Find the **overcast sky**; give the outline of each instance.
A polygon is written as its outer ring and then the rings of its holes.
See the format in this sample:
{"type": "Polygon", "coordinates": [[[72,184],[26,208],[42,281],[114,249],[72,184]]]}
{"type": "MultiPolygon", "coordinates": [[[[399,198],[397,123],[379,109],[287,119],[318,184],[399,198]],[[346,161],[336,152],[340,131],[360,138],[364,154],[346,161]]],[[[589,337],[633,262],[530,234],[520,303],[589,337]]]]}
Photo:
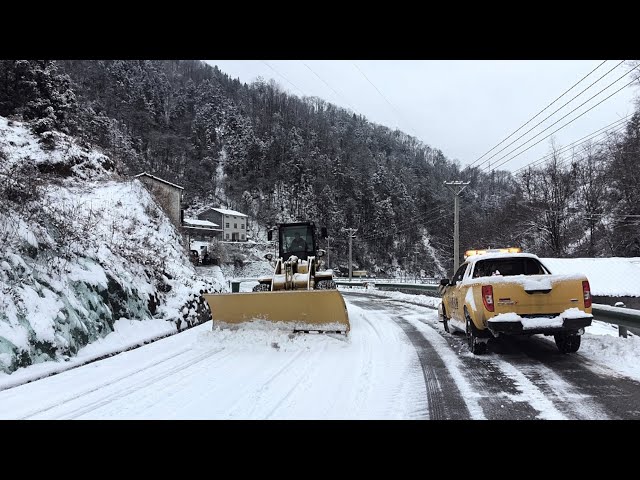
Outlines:
{"type": "MultiPolygon", "coordinates": [[[[363,115],[370,121],[401,130],[442,151],[449,159],[456,159],[464,166],[472,163],[534,116],[586,75],[601,64],[603,60],[581,61],[515,61],[357,60],[206,60],[232,77],[251,84],[259,75],[266,80],[273,79],[287,92],[300,96],[317,96],[363,115]]],[[[509,159],[554,131],[631,81],[628,62],[614,68],[621,60],[608,60],[531,122],[475,164],[485,168],[489,165],[483,161],[496,154],[490,161],[495,166],[507,161],[501,168],[513,170],[542,157],[550,150],[550,137],[512,160],[509,159]],[[612,69],[613,70],[567,105],[515,143],[501,152],[495,154],[612,69]],[[620,80],[520,149],[509,153],[622,76],[620,80]]],[[[566,127],[553,134],[553,138],[562,147],[632,113],[638,88],[632,83],[566,127]]]]}

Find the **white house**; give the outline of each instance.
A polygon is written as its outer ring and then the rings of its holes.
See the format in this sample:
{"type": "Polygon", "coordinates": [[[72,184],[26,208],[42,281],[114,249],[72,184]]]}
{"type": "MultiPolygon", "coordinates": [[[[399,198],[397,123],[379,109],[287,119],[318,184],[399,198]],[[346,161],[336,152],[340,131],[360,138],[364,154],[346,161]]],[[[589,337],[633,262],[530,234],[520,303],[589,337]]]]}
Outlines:
{"type": "Polygon", "coordinates": [[[198,215],[198,219],[212,222],[221,226],[222,230],[222,239],[226,241],[247,241],[248,216],[242,213],[232,210],[220,208],[211,208],[204,211],[198,215]]]}

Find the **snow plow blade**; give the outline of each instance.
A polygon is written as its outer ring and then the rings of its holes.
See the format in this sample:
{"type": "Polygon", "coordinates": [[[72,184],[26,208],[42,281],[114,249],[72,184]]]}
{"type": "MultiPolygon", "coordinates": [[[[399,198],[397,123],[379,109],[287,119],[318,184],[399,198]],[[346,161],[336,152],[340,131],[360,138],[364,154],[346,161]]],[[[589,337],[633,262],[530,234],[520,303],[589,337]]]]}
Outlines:
{"type": "Polygon", "coordinates": [[[259,325],[263,322],[268,322],[279,328],[291,331],[302,331],[337,332],[347,334],[350,328],[346,306],[343,298],[338,290],[284,290],[282,291],[212,294],[203,294],[209,305],[213,322],[213,327],[229,328],[243,324],[253,323],[259,325]]]}

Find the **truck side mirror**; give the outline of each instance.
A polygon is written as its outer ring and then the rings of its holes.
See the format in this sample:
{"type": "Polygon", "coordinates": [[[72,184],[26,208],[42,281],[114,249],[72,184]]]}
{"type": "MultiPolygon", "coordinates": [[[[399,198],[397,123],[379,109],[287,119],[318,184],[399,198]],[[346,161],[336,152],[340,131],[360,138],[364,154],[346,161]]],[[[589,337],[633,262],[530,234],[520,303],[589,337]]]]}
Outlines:
{"type": "Polygon", "coordinates": [[[272,230],[268,230],[268,235],[267,233],[268,241],[271,241],[273,236],[272,234],[272,230]]]}
{"type": "Polygon", "coordinates": [[[443,286],[448,286],[449,284],[449,279],[444,278],[446,279],[441,279],[440,281],[440,285],[443,286]]]}
{"type": "Polygon", "coordinates": [[[325,227],[321,227],[321,234],[322,238],[326,238],[328,237],[327,228],[325,227]]]}

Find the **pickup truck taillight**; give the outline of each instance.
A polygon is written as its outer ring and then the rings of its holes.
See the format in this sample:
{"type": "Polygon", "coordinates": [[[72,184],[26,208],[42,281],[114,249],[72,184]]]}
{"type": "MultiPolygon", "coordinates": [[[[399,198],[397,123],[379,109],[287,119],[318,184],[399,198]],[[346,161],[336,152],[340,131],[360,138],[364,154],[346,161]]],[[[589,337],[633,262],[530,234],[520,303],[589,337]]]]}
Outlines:
{"type": "Polygon", "coordinates": [[[482,286],[482,297],[484,306],[488,311],[492,312],[494,311],[493,294],[492,286],[490,285],[486,285],[488,286],[482,286]]]}
{"type": "Polygon", "coordinates": [[[584,281],[582,282],[583,292],[584,304],[585,308],[590,308],[592,305],[592,301],[589,282],[588,281],[584,281]]]}

